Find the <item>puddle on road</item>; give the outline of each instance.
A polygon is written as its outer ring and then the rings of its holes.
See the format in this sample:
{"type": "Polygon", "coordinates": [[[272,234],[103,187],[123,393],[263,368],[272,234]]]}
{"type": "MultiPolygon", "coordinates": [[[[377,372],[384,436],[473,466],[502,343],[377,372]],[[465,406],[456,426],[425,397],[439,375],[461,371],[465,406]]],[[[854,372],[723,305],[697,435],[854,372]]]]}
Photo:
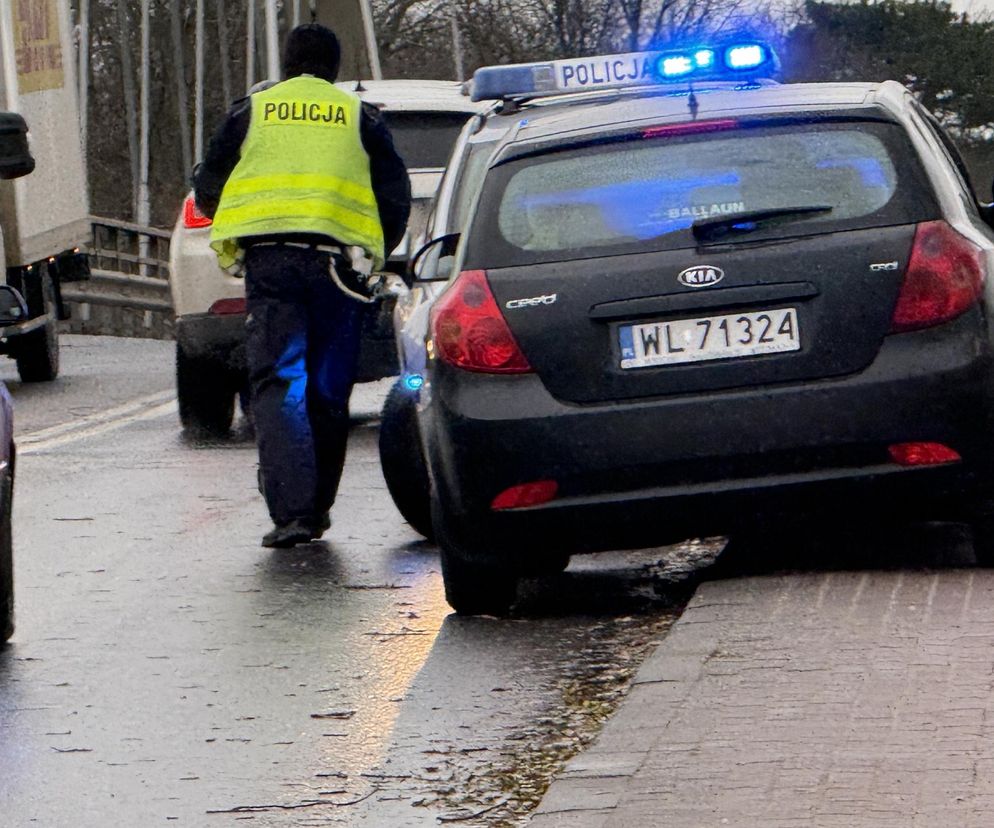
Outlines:
{"type": "Polygon", "coordinates": [[[490,826],[494,828],[515,828],[522,825],[537,806],[556,773],[597,736],[604,723],[622,701],[638,668],[652,647],[660,641],[680,613],[676,608],[601,622],[588,630],[590,642],[553,689],[555,698],[547,715],[534,721],[513,740],[500,747],[498,757],[472,766],[457,766],[456,776],[446,789],[420,803],[444,811],[438,822],[470,826],[490,826]]]}
{"type": "Polygon", "coordinates": [[[721,544],[694,542],[668,549],[663,562],[638,552],[579,559],[563,577],[527,584],[516,617],[509,620],[446,618],[434,648],[407,701],[386,759],[369,778],[377,787],[357,825],[413,826],[447,824],[512,828],[524,825],[554,777],[570,759],[590,743],[623,700],[640,665],[673,624],[693,589],[686,576],[712,561],[721,544]]]}

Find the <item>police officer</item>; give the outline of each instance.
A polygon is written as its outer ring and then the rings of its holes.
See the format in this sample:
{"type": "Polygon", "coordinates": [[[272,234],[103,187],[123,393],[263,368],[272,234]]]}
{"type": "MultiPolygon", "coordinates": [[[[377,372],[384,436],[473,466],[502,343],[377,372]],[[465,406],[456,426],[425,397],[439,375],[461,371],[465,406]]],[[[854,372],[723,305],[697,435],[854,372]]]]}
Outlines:
{"type": "Polygon", "coordinates": [[[319,538],[330,526],[329,511],[335,498],[344,463],[348,426],[348,401],[355,378],[362,318],[371,298],[366,276],[381,265],[403,236],[410,208],[410,186],[406,169],[377,110],[334,85],[340,62],[340,44],[334,32],[318,24],[306,24],[293,29],[286,40],[283,66],[286,79],[236,103],[211,140],[206,157],[194,175],[197,206],[213,219],[211,242],[223,268],[244,268],[247,298],[247,352],[260,465],[260,485],[275,526],[261,541],[265,547],[287,547],[319,538]]]}

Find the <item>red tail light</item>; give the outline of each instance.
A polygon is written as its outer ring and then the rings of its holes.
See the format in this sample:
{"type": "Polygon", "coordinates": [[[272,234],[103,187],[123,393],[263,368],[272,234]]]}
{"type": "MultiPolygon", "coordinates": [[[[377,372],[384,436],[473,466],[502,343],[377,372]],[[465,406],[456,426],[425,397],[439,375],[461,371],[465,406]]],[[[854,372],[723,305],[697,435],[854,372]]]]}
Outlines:
{"type": "Polygon", "coordinates": [[[453,285],[436,304],[432,313],[432,335],[438,356],[446,362],[469,371],[506,374],[531,372],[531,367],[513,336],[498,306],[489,286],[485,271],[473,270],[460,273],[453,285]]]}
{"type": "Polygon", "coordinates": [[[499,494],[492,500],[491,509],[495,511],[522,508],[533,506],[548,502],[554,499],[558,491],[558,483],[553,480],[541,480],[510,487],[499,494]]]}
{"type": "Polygon", "coordinates": [[[209,308],[209,313],[216,315],[227,315],[242,314],[246,313],[246,298],[228,298],[215,301],[209,308]]]}
{"type": "Polygon", "coordinates": [[[197,207],[193,196],[188,196],[184,202],[183,209],[183,218],[184,226],[191,229],[200,228],[211,226],[212,220],[199,211],[197,207]]]}
{"type": "Polygon", "coordinates": [[[978,301],[981,294],[986,273],[980,249],[943,221],[934,221],[919,224],[916,231],[909,264],[893,315],[891,330],[897,332],[913,330],[937,325],[957,317],[978,301]]]}
{"type": "Polygon", "coordinates": [[[902,466],[938,465],[961,461],[961,456],[953,449],[940,443],[928,442],[913,442],[890,445],[888,449],[892,461],[902,466]]]}

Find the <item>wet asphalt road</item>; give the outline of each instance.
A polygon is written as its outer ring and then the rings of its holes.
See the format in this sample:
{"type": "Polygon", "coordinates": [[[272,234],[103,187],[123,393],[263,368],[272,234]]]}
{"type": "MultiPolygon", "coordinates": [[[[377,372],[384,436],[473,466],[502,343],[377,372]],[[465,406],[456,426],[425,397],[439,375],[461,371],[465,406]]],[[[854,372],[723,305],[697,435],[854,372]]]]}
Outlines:
{"type": "Polygon", "coordinates": [[[182,441],[174,408],[171,343],[66,337],[61,380],[49,385],[19,386],[12,362],[0,364],[15,401],[19,456],[14,518],[18,618],[16,636],[0,654],[0,823],[6,826],[289,825],[343,824],[369,826],[520,825],[557,766],[597,732],[651,644],[662,636],[689,590],[681,577],[715,552],[706,544],[581,559],[559,578],[527,584],[517,616],[510,620],[456,618],[444,602],[436,551],[403,523],[385,491],[378,465],[376,415],[388,384],[361,386],[354,397],[354,426],[342,489],[325,542],[274,553],[257,546],[269,523],[255,485],[255,447],[243,430],[221,445],[195,445],[182,441]]]}

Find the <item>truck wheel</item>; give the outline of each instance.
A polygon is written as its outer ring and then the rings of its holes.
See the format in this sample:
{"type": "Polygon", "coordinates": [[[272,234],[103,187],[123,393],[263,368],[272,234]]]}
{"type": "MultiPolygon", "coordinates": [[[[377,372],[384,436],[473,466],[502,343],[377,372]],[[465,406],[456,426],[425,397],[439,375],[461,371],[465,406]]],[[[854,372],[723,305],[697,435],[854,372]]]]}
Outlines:
{"type": "Polygon", "coordinates": [[[59,372],[59,350],[58,311],[54,285],[51,275],[47,271],[39,275],[38,284],[28,284],[25,290],[28,307],[32,318],[45,313],[48,317],[43,327],[23,336],[16,342],[14,354],[21,382],[41,382],[54,380],[59,372]]]}
{"type": "Polygon", "coordinates": [[[379,436],[379,450],[382,472],[389,492],[399,512],[413,529],[429,540],[433,538],[428,473],[422,451],[416,418],[416,396],[398,381],[391,389],[383,406],[379,436]]]}
{"type": "Polygon", "coordinates": [[[488,615],[500,617],[508,615],[516,598],[519,575],[510,560],[500,561],[471,555],[450,535],[444,512],[436,501],[432,505],[435,531],[440,552],[441,564],[446,600],[456,613],[462,615],[488,615]]]}
{"type": "Polygon", "coordinates": [[[12,519],[11,515],[13,496],[13,476],[9,469],[0,482],[0,646],[10,637],[14,630],[13,558],[12,547],[12,519]]]}
{"type": "Polygon", "coordinates": [[[236,391],[231,379],[230,372],[224,367],[211,360],[192,357],[177,343],[176,358],[177,394],[180,419],[186,433],[196,439],[225,437],[229,432],[233,421],[236,391]]]}

